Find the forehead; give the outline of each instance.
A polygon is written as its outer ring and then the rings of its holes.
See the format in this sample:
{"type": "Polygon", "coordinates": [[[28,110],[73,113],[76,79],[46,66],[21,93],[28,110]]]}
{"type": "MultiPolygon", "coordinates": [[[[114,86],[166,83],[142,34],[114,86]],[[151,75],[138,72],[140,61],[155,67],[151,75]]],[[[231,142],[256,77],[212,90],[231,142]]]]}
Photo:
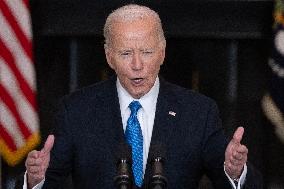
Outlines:
{"type": "Polygon", "coordinates": [[[142,20],[137,20],[129,22],[117,22],[113,24],[111,32],[111,40],[114,44],[115,45],[124,45],[128,43],[143,43],[151,45],[154,45],[158,43],[158,34],[155,23],[150,19],[140,19],[142,20]]]}

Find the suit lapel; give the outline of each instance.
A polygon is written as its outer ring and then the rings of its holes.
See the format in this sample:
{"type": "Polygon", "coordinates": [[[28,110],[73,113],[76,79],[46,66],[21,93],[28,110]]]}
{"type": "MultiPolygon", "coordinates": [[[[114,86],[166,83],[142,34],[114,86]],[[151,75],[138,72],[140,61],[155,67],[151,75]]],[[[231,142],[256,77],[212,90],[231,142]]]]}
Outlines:
{"type": "Polygon", "coordinates": [[[163,147],[169,146],[173,132],[172,132],[177,122],[179,115],[179,110],[177,104],[177,99],[173,92],[171,92],[171,89],[166,82],[162,79],[160,79],[160,88],[157,102],[156,111],[153,129],[150,147],[148,157],[146,169],[145,174],[145,183],[148,183],[147,177],[148,178],[150,177],[151,169],[151,160],[153,157],[153,150],[152,150],[154,145],[161,144],[163,145],[163,147]]]}
{"type": "Polygon", "coordinates": [[[116,86],[116,77],[113,77],[105,88],[105,92],[102,96],[105,108],[106,111],[103,111],[106,113],[103,127],[106,127],[105,132],[106,130],[106,134],[105,138],[107,141],[108,146],[110,149],[111,154],[113,154],[114,158],[117,151],[118,146],[120,143],[124,143],[124,134],[120,109],[119,103],[116,86]]]}

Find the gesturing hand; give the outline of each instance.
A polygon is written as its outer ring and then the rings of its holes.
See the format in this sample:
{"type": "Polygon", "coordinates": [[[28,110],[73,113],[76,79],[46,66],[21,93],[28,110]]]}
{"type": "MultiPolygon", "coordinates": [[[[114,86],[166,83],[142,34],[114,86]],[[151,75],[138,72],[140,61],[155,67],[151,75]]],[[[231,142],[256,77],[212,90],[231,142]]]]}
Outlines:
{"type": "Polygon", "coordinates": [[[246,146],[241,144],[242,136],[243,138],[244,128],[242,127],[238,127],[234,134],[232,139],[229,143],[226,149],[225,156],[225,170],[230,177],[230,178],[234,179],[238,179],[240,176],[242,172],[247,159],[248,150],[246,146]]]}
{"type": "Polygon", "coordinates": [[[48,168],[50,159],[50,152],[53,146],[54,142],[54,135],[49,135],[45,143],[43,148],[39,151],[34,150],[29,153],[26,160],[25,165],[26,166],[28,183],[28,188],[32,188],[43,180],[45,176],[46,169],[48,168]]]}

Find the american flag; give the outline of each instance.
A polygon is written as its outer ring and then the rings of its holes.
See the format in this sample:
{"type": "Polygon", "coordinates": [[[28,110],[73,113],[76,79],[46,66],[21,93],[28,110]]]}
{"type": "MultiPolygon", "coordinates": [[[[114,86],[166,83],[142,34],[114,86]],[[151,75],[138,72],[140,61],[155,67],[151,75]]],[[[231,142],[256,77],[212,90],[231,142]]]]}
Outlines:
{"type": "Polygon", "coordinates": [[[36,79],[32,49],[32,37],[30,13],[29,3],[28,0],[0,0],[0,150],[2,158],[11,166],[15,165],[21,161],[29,151],[35,147],[39,142],[39,123],[37,111],[36,94],[36,79]]]}
{"type": "Polygon", "coordinates": [[[275,5],[274,18],[275,22],[273,26],[273,46],[271,54],[271,58],[269,60],[269,67],[271,68],[272,74],[271,82],[269,92],[267,95],[265,95],[262,101],[262,104],[264,112],[267,117],[275,127],[275,131],[277,136],[284,142],[284,0],[276,0],[275,5]]]}

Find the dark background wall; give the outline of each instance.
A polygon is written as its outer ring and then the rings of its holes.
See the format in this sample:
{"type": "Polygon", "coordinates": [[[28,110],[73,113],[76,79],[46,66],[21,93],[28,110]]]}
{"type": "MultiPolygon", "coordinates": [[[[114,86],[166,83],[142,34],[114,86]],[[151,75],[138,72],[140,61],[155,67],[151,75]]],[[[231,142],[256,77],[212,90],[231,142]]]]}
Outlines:
{"type": "MultiPolygon", "coordinates": [[[[40,108],[41,130],[44,139],[50,131],[52,124],[52,118],[59,98],[75,90],[107,78],[114,73],[108,67],[104,56],[102,30],[106,17],[113,9],[130,2],[146,5],[157,11],[161,17],[167,40],[166,58],[160,74],[168,80],[185,87],[194,89],[215,99],[219,106],[224,127],[227,134],[231,136],[234,129],[239,126],[244,126],[246,131],[243,142],[249,147],[249,158],[264,175],[267,186],[283,184],[284,164],[279,156],[279,151],[284,151],[283,146],[273,134],[273,127],[269,125],[262,113],[260,106],[260,101],[267,88],[270,73],[267,64],[271,44],[270,40],[271,34],[273,1],[269,0],[160,0],[153,1],[84,0],[32,0],[31,2],[34,35],[34,48],[37,73],[38,91],[38,99],[40,108]]],[[[3,177],[4,181],[17,176],[25,170],[23,164],[13,168],[8,168],[4,163],[3,168],[4,172],[3,177]]],[[[205,180],[200,188],[211,188],[205,180]]],[[[6,181],[3,188],[8,188],[6,181]]]]}

